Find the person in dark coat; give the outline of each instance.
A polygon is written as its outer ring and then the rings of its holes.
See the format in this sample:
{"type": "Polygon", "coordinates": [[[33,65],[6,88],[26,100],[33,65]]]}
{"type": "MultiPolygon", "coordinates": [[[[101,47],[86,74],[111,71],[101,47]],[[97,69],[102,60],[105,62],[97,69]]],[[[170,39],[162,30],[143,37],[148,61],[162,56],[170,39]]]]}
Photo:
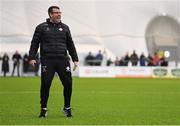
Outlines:
{"type": "Polygon", "coordinates": [[[128,66],[128,65],[130,58],[128,52],[127,52],[124,58],[124,66],[128,66]]]}
{"type": "Polygon", "coordinates": [[[154,66],[153,63],[153,59],[151,55],[152,54],[148,54],[147,61],[147,66],[154,66]]]}
{"type": "Polygon", "coordinates": [[[18,51],[16,51],[12,58],[13,62],[13,69],[12,76],[14,76],[14,72],[16,67],[17,67],[17,74],[19,78],[20,74],[19,72],[20,66],[20,61],[22,58],[18,51]]]}
{"type": "Polygon", "coordinates": [[[23,72],[26,73],[28,72],[29,64],[28,54],[26,53],[23,58],[23,72]]]}
{"type": "Polygon", "coordinates": [[[89,53],[85,58],[85,64],[92,66],[93,66],[95,58],[90,51],[89,53]]]}
{"type": "Polygon", "coordinates": [[[2,58],[2,70],[4,77],[6,77],[6,73],[10,72],[9,71],[9,57],[6,52],[2,58]]]}
{"type": "Polygon", "coordinates": [[[134,49],[132,56],[131,54],[130,59],[130,60],[132,64],[132,66],[137,66],[138,62],[138,56],[135,51],[134,49]]]}
{"type": "Polygon", "coordinates": [[[61,21],[61,11],[59,7],[57,6],[53,6],[49,7],[48,12],[49,18],[44,22],[38,25],[35,30],[34,33],[31,43],[29,51],[29,63],[35,68],[37,63],[36,56],[39,47],[40,47],[40,51],[41,69],[41,80],[40,99],[41,108],[39,118],[43,118],[47,117],[47,106],[49,95],[50,88],[56,71],[61,81],[63,86],[64,106],[62,110],[66,117],[72,117],[71,110],[71,106],[72,84],[72,80],[71,67],[70,65],[68,53],[69,53],[74,64],[73,70],[75,70],[78,66],[78,61],[79,61],[75,46],[73,41],[69,27],[61,21]]]}
{"type": "Polygon", "coordinates": [[[111,58],[109,58],[106,63],[106,66],[109,66],[114,63],[113,62],[111,59],[111,58]]]}

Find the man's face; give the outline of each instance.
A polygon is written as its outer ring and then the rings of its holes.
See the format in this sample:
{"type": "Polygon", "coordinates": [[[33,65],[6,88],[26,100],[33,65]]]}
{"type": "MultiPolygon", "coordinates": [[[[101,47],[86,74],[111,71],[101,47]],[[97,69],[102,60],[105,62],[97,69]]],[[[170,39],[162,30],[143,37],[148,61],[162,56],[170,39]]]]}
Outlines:
{"type": "Polygon", "coordinates": [[[53,22],[59,23],[61,19],[61,11],[59,9],[53,8],[52,13],[50,13],[50,17],[53,22]]]}

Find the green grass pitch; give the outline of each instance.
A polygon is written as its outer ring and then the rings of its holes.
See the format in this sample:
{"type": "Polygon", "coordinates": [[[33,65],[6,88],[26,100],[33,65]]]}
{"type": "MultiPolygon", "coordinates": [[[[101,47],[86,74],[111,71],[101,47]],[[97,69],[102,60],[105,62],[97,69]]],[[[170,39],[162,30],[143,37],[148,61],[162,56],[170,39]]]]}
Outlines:
{"type": "Polygon", "coordinates": [[[172,125],[180,125],[180,79],[133,79],[126,78],[122,79],[118,78],[74,78],[73,83],[72,106],[72,110],[73,118],[66,118],[60,110],[63,105],[63,101],[62,86],[58,78],[56,76],[52,83],[50,95],[48,105],[48,117],[44,119],[38,118],[39,113],[40,109],[39,98],[40,78],[36,77],[23,78],[4,78],[0,77],[0,125],[8,125],[12,124],[21,125],[29,125],[31,124],[36,125],[40,124],[43,125],[47,124],[56,125],[106,125],[114,125],[118,124],[129,125],[129,124],[134,125],[134,124],[139,125],[156,125],[160,124],[165,125],[171,124],[172,125]]]}

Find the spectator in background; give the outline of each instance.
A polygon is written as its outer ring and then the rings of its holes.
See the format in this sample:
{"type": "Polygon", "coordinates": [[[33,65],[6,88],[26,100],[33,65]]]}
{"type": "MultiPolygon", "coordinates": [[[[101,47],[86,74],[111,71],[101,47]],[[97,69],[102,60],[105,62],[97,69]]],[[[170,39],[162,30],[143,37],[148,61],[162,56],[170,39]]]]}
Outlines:
{"type": "Polygon", "coordinates": [[[101,65],[103,58],[103,56],[100,49],[99,51],[95,58],[96,62],[96,65],[99,66],[101,65]]]}
{"type": "Polygon", "coordinates": [[[128,66],[128,65],[130,58],[128,52],[127,52],[124,58],[124,66],[128,66]]]}
{"type": "Polygon", "coordinates": [[[119,66],[119,60],[117,56],[114,62],[115,66],[119,66]]]}
{"type": "Polygon", "coordinates": [[[27,53],[26,53],[23,58],[23,72],[26,73],[28,72],[29,62],[28,56],[27,53]]]}
{"type": "Polygon", "coordinates": [[[157,52],[155,52],[153,58],[153,65],[155,66],[159,66],[159,64],[160,60],[158,54],[157,56],[157,52]]]}
{"type": "Polygon", "coordinates": [[[20,61],[22,58],[18,51],[16,51],[12,58],[13,62],[13,67],[12,76],[14,76],[14,72],[16,67],[17,67],[17,72],[18,78],[20,76],[19,69],[20,65],[20,61]]]}
{"type": "Polygon", "coordinates": [[[136,50],[133,50],[133,54],[130,56],[130,60],[132,64],[132,66],[137,66],[138,62],[138,57],[135,51],[136,50]]]}
{"type": "Polygon", "coordinates": [[[119,59],[119,66],[125,66],[125,62],[124,57],[121,57],[120,61],[119,59]]]}
{"type": "Polygon", "coordinates": [[[113,62],[112,62],[111,58],[109,58],[106,63],[106,66],[110,66],[113,62]]]}
{"type": "Polygon", "coordinates": [[[0,60],[2,60],[2,57],[0,55],[0,60]]]}
{"type": "Polygon", "coordinates": [[[160,59],[164,58],[164,51],[163,50],[159,50],[158,49],[157,54],[159,58],[160,59]]]}
{"type": "Polygon", "coordinates": [[[89,53],[85,58],[85,64],[92,66],[94,65],[94,62],[95,58],[90,51],[89,53]]]}
{"type": "Polygon", "coordinates": [[[2,70],[4,77],[6,77],[6,73],[10,72],[9,71],[9,57],[6,52],[2,58],[2,70]]]}
{"type": "Polygon", "coordinates": [[[145,58],[144,53],[142,53],[139,60],[140,62],[140,66],[145,66],[146,64],[145,65],[146,61],[146,56],[145,58]]]}
{"type": "Polygon", "coordinates": [[[147,58],[147,66],[153,66],[153,59],[151,55],[149,54],[147,58]]]}
{"type": "Polygon", "coordinates": [[[168,61],[163,57],[162,56],[160,65],[163,66],[167,67],[168,65],[168,61]]]}

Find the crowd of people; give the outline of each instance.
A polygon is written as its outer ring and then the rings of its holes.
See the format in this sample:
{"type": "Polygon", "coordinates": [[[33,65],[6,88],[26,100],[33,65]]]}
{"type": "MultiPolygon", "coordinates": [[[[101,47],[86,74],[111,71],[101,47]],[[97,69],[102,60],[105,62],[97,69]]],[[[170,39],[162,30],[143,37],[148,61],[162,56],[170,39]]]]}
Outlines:
{"type": "MultiPolygon", "coordinates": [[[[117,58],[113,61],[111,58],[107,59],[106,64],[106,66],[168,66],[168,62],[164,56],[164,54],[163,53],[155,52],[153,56],[150,55],[150,54],[147,56],[145,56],[143,52],[139,57],[138,55],[135,50],[134,50],[132,54],[130,56],[128,52],[127,52],[125,56],[120,57],[122,58],[115,57],[117,58]]],[[[29,63],[29,58],[27,53],[22,57],[20,53],[17,50],[13,55],[11,59],[9,57],[7,53],[3,53],[5,54],[1,57],[0,55],[0,61],[2,61],[2,68],[3,76],[6,76],[10,71],[10,66],[9,62],[12,58],[13,63],[12,67],[12,71],[11,76],[14,76],[15,70],[17,70],[17,76],[20,76],[20,66],[22,62],[22,70],[21,70],[23,73],[34,72],[36,76],[38,76],[39,66],[40,64],[39,53],[36,57],[37,62],[35,68],[35,70],[29,63]]],[[[86,66],[100,66],[102,65],[103,57],[104,57],[102,52],[100,49],[97,54],[93,55],[92,52],[89,52],[84,61],[86,66]]]]}
{"type": "MultiPolygon", "coordinates": [[[[139,57],[135,50],[133,50],[133,52],[130,56],[128,52],[127,52],[125,56],[122,56],[119,60],[118,56],[113,62],[111,58],[107,59],[106,64],[106,66],[137,66],[168,66],[168,62],[165,57],[164,55],[165,54],[161,52],[163,51],[159,51],[155,52],[153,56],[150,55],[150,53],[147,57],[143,52],[139,57]]],[[[85,65],[92,66],[101,66],[103,59],[103,53],[102,55],[101,50],[99,50],[99,52],[95,55],[93,55],[90,51],[89,53],[85,58],[85,65]]]]}
{"type": "Polygon", "coordinates": [[[99,50],[99,51],[95,56],[91,54],[93,53],[89,52],[89,53],[85,58],[85,65],[96,66],[101,66],[101,65],[103,58],[103,53],[102,55],[101,50],[99,50]]]}
{"type": "MultiPolygon", "coordinates": [[[[29,58],[27,53],[23,55],[25,56],[22,57],[21,55],[17,50],[13,55],[12,57],[13,65],[11,76],[14,76],[15,72],[16,69],[17,71],[17,76],[20,77],[20,66],[22,62],[22,71],[23,73],[34,72],[37,77],[38,75],[39,67],[40,63],[39,58],[39,53],[36,57],[37,62],[35,68],[32,67],[29,63],[29,58]]],[[[0,61],[2,61],[2,69],[1,69],[3,73],[3,76],[5,77],[8,75],[6,74],[10,72],[10,65],[9,61],[11,60],[8,55],[7,53],[3,53],[5,54],[1,57],[0,55],[0,61]]]]}

